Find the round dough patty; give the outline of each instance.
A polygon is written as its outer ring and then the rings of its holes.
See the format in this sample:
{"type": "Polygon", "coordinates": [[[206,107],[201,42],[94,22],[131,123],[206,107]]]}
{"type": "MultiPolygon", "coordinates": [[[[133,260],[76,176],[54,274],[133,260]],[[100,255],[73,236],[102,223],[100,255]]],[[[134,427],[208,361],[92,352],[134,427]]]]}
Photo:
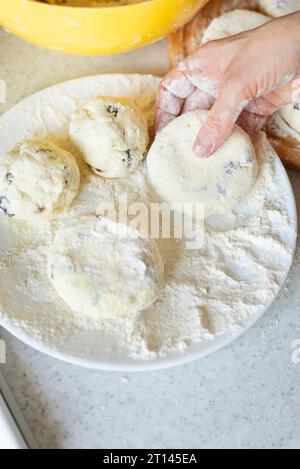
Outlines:
{"type": "Polygon", "coordinates": [[[298,104],[289,104],[285,106],[278,111],[281,116],[286,122],[290,127],[300,134],[300,103],[298,104]]]}
{"type": "Polygon", "coordinates": [[[259,5],[260,9],[270,16],[274,17],[278,17],[292,13],[296,11],[300,10],[300,0],[259,0],[259,5]]]}
{"type": "Polygon", "coordinates": [[[258,170],[255,152],[249,137],[243,130],[235,126],[232,134],[222,147],[209,158],[197,158],[193,152],[193,144],[199,131],[207,116],[207,111],[194,111],[182,115],[174,120],[158,134],[148,154],[147,165],[148,179],[153,188],[163,201],[176,204],[203,204],[205,218],[215,215],[224,213],[234,208],[251,189],[256,179],[258,170]]]}
{"type": "Polygon", "coordinates": [[[138,167],[144,160],[149,141],[148,126],[147,122],[142,113],[132,100],[125,98],[120,98],[100,97],[90,102],[83,107],[77,110],[71,117],[70,129],[70,136],[72,141],[80,150],[85,160],[93,169],[95,173],[103,177],[110,178],[117,178],[124,177],[138,167]]]}
{"type": "Polygon", "coordinates": [[[155,242],[147,238],[143,238],[139,232],[125,225],[116,223],[106,218],[99,219],[95,216],[85,216],[78,219],[74,219],[57,231],[48,257],[49,273],[52,282],[58,294],[70,307],[74,311],[95,319],[111,318],[129,315],[145,308],[154,302],[158,297],[163,279],[163,263],[155,242]]]}
{"type": "Polygon", "coordinates": [[[0,210],[5,216],[21,219],[35,219],[49,216],[54,212],[68,207],[76,196],[79,190],[80,178],[79,170],[73,155],[63,150],[53,143],[45,140],[31,140],[20,143],[10,152],[0,157],[0,210]]]}
{"type": "Polygon", "coordinates": [[[220,39],[243,32],[260,26],[271,20],[270,18],[262,14],[252,11],[244,9],[238,10],[238,9],[229,12],[213,20],[205,31],[204,33],[202,42],[204,43],[209,41],[216,40],[220,39]]]}

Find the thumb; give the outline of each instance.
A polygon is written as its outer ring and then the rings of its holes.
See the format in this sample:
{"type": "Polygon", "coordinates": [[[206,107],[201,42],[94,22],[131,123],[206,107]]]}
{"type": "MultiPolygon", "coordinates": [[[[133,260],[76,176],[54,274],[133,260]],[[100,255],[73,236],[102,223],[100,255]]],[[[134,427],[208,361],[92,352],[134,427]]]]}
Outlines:
{"type": "Polygon", "coordinates": [[[213,154],[217,150],[220,148],[230,135],[237,120],[243,108],[248,103],[242,93],[233,94],[232,90],[234,90],[236,85],[227,83],[221,87],[220,93],[214,104],[208,114],[207,118],[200,131],[194,143],[194,152],[196,156],[206,158],[213,154]]]}

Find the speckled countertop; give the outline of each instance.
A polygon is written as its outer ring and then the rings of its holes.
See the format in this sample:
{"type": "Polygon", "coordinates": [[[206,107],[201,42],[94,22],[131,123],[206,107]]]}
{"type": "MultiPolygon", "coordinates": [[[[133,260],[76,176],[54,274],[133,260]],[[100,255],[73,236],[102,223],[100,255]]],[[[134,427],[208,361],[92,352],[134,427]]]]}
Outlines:
{"type": "MultiPolygon", "coordinates": [[[[300,365],[292,364],[292,342],[300,337],[300,246],[298,245],[295,260],[287,284],[274,304],[254,327],[231,345],[201,361],[169,370],[128,375],[88,370],[54,360],[26,346],[1,329],[1,336],[7,343],[7,363],[1,367],[41,447],[48,448],[274,448],[300,448],[300,365]]],[[[111,57],[74,57],[46,51],[27,44],[0,29],[0,78],[7,82],[7,103],[0,105],[0,114],[24,97],[46,86],[79,76],[107,72],[135,72],[164,74],[168,67],[166,44],[162,42],[132,53],[111,57]]],[[[290,173],[297,199],[300,203],[300,174],[290,173]]]]}

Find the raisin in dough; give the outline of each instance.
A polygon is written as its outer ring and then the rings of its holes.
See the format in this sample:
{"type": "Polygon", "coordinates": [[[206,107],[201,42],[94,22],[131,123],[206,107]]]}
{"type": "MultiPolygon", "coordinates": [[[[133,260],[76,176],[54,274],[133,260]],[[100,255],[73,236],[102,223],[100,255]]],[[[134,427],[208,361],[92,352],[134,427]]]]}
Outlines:
{"type": "Polygon", "coordinates": [[[138,167],[144,160],[149,140],[148,127],[147,122],[142,113],[132,100],[124,98],[109,98],[101,97],[88,103],[83,107],[77,110],[71,117],[70,130],[70,136],[72,141],[80,150],[85,160],[93,169],[95,173],[107,178],[118,178],[123,177],[138,167]]]}
{"type": "Polygon", "coordinates": [[[6,216],[21,219],[36,219],[50,216],[54,212],[68,207],[76,196],[79,190],[80,178],[79,170],[73,155],[63,150],[50,141],[31,140],[20,143],[10,152],[0,157],[0,212],[6,216]]]}
{"type": "Polygon", "coordinates": [[[218,17],[213,20],[205,31],[203,37],[202,44],[212,40],[217,40],[249,30],[260,26],[271,20],[270,18],[264,15],[257,12],[244,9],[239,10],[234,10],[218,17]]]}
{"type": "Polygon", "coordinates": [[[171,203],[203,204],[205,218],[230,211],[248,194],[256,179],[258,169],[255,152],[249,137],[243,130],[235,126],[232,134],[222,147],[209,158],[200,158],[195,156],[193,152],[193,144],[199,131],[207,116],[207,111],[194,111],[182,115],[174,120],[158,134],[148,154],[147,163],[147,171],[150,184],[163,201],[171,203]]]}
{"type": "Polygon", "coordinates": [[[270,16],[274,17],[278,17],[292,13],[296,11],[300,10],[300,0],[259,0],[259,5],[260,9],[270,16]]]}
{"type": "Polygon", "coordinates": [[[49,273],[52,282],[58,294],[70,307],[74,311],[95,319],[111,318],[129,315],[145,308],[154,302],[158,297],[163,279],[163,264],[155,242],[150,239],[142,237],[139,232],[124,225],[116,223],[106,218],[99,219],[95,216],[85,216],[71,221],[57,231],[48,257],[49,273]]]}
{"type": "Polygon", "coordinates": [[[280,115],[290,127],[300,134],[300,103],[298,104],[289,104],[285,106],[278,111],[280,115]]]}

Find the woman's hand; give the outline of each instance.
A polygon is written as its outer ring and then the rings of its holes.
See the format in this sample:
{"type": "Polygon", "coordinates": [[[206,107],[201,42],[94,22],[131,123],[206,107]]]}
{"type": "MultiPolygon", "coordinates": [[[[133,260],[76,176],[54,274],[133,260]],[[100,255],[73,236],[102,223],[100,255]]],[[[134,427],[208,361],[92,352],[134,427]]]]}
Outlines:
{"type": "Polygon", "coordinates": [[[199,132],[194,147],[195,155],[202,157],[208,157],[218,149],[229,136],[236,121],[253,137],[261,128],[268,117],[280,107],[292,101],[297,94],[300,102],[300,81],[296,79],[300,76],[300,11],[270,22],[258,28],[227,38],[207,43],[199,48],[196,52],[168,73],[162,82],[158,95],[156,121],[157,132],[177,116],[185,112],[197,109],[210,109],[206,122],[199,132]]]}

